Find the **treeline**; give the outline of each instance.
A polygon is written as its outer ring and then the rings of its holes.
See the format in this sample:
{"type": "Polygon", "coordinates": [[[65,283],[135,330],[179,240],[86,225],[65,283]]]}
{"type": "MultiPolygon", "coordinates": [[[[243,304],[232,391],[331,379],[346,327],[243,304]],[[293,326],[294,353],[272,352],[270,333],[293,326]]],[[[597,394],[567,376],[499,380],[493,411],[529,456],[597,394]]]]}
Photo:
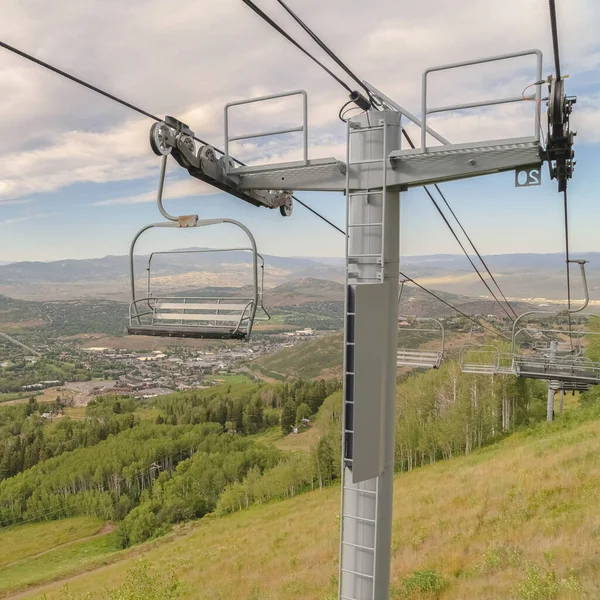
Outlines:
{"type": "Polygon", "coordinates": [[[17,392],[22,390],[23,386],[34,384],[44,381],[58,381],[58,385],[63,385],[65,381],[89,381],[93,374],[81,364],[76,364],[45,359],[38,359],[33,363],[21,359],[7,367],[0,368],[0,393],[17,392]]]}
{"type": "Polygon", "coordinates": [[[309,454],[292,455],[284,456],[277,465],[262,472],[256,469],[251,469],[243,480],[232,483],[223,491],[216,508],[218,514],[225,514],[246,508],[255,503],[262,503],[294,496],[301,492],[329,485],[340,478],[341,448],[341,435],[340,431],[342,398],[341,392],[336,392],[327,398],[320,408],[316,421],[320,436],[319,440],[311,449],[309,454]]]}
{"type": "MultiPolygon", "coordinates": [[[[149,491],[161,474],[173,471],[179,463],[199,452],[226,456],[236,443],[247,441],[233,436],[221,436],[223,429],[218,423],[187,426],[157,425],[142,421],[138,426],[113,435],[91,447],[81,448],[44,461],[19,474],[0,483],[0,525],[7,525],[25,520],[45,518],[51,519],[70,516],[90,515],[119,520],[124,518],[138,503],[144,493],[149,491]]],[[[255,464],[251,455],[245,460],[238,458],[235,464],[250,467],[255,464]]],[[[222,485],[228,482],[224,478],[222,485]]]]}
{"type": "Polygon", "coordinates": [[[296,422],[299,407],[303,405],[301,415],[315,414],[325,399],[340,387],[339,381],[307,381],[299,380],[293,383],[277,384],[266,384],[256,383],[222,387],[220,389],[200,390],[169,395],[155,400],[154,405],[164,413],[157,417],[157,424],[165,423],[173,425],[209,423],[219,423],[229,432],[248,434],[254,434],[266,428],[281,424],[286,433],[291,433],[291,428],[296,422]]]}
{"type": "Polygon", "coordinates": [[[398,387],[396,425],[396,469],[401,471],[469,452],[499,438],[516,427],[533,423],[544,419],[547,388],[543,382],[523,379],[508,375],[495,376],[464,374],[456,362],[448,361],[439,369],[411,375],[398,387]]]}
{"type": "MultiPolygon", "coordinates": [[[[457,362],[447,361],[440,369],[414,373],[405,378],[397,387],[395,455],[395,466],[397,471],[409,470],[424,464],[470,452],[474,449],[497,440],[517,427],[529,425],[545,419],[546,386],[541,382],[520,379],[507,375],[492,377],[485,375],[470,375],[462,373],[457,362]]],[[[331,395],[323,404],[317,417],[320,439],[308,455],[288,457],[275,467],[260,474],[250,471],[243,481],[234,483],[225,489],[216,510],[223,514],[247,508],[251,504],[289,496],[304,490],[329,484],[340,478],[341,446],[342,394],[338,392],[331,395]]]]}
{"type": "MultiPolygon", "coordinates": [[[[213,434],[198,447],[191,458],[180,463],[174,471],[164,470],[152,486],[143,494],[142,503],[131,511],[120,524],[119,532],[124,546],[142,542],[154,536],[164,533],[170,524],[201,517],[207,513],[214,511],[221,495],[227,486],[243,481],[249,472],[259,474],[276,466],[280,459],[280,453],[273,447],[256,443],[247,438],[231,434],[217,435],[213,434]]],[[[214,428],[216,425],[204,426],[214,428]]]]}
{"type": "MultiPolygon", "coordinates": [[[[93,446],[110,436],[133,427],[140,422],[133,414],[136,408],[135,401],[130,398],[114,398],[110,397],[91,402],[86,411],[85,421],[74,421],[70,419],[58,419],[50,429],[46,421],[39,414],[48,410],[48,404],[38,404],[33,398],[26,404],[4,407],[0,407],[0,481],[14,476],[45,460],[79,448],[93,446]]],[[[49,405],[56,411],[61,408],[59,399],[54,405],[49,405]]]]}

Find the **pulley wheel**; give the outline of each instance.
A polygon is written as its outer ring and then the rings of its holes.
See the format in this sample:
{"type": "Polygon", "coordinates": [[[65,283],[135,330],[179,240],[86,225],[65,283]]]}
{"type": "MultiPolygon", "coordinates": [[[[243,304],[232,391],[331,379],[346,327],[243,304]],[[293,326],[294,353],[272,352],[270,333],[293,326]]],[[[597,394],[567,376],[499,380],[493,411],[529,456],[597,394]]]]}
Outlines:
{"type": "Polygon", "coordinates": [[[163,122],[156,122],[151,126],[149,138],[151,147],[154,153],[158,156],[165,156],[171,153],[172,147],[167,142],[170,130],[168,126],[163,122]]]}
{"type": "Polygon", "coordinates": [[[280,213],[282,216],[287,217],[291,216],[291,215],[293,211],[293,202],[291,197],[288,197],[283,204],[279,207],[280,213]]]}

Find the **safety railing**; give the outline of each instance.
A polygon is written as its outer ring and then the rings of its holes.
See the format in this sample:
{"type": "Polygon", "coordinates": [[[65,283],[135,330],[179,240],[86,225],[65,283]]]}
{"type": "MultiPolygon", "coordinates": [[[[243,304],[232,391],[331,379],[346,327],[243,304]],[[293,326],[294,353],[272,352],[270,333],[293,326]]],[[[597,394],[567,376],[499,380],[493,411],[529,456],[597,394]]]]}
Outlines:
{"type": "MultiPolygon", "coordinates": [[[[541,92],[540,85],[536,85],[536,90],[533,96],[525,96],[521,95],[490,100],[451,105],[439,106],[431,108],[427,104],[428,84],[428,77],[431,73],[450,70],[470,66],[489,63],[527,56],[536,56],[536,81],[541,81],[543,77],[542,72],[542,51],[535,49],[474,60],[466,61],[429,68],[423,73],[422,82],[421,152],[427,153],[427,135],[428,131],[427,118],[430,114],[491,106],[533,100],[537,101],[536,108],[541,100],[541,92]]],[[[534,123],[534,140],[539,143],[540,137],[540,123],[536,113],[534,123]]]]}
{"type": "Polygon", "coordinates": [[[308,116],[307,93],[303,90],[297,90],[295,91],[287,92],[238,101],[231,102],[225,105],[224,113],[225,141],[225,169],[228,174],[232,171],[229,151],[231,142],[253,139],[299,132],[303,134],[303,160],[301,164],[308,165],[308,116]],[[303,118],[302,125],[298,126],[234,136],[230,136],[229,127],[229,110],[233,107],[278,99],[298,95],[302,96],[302,114],[303,118]]]}

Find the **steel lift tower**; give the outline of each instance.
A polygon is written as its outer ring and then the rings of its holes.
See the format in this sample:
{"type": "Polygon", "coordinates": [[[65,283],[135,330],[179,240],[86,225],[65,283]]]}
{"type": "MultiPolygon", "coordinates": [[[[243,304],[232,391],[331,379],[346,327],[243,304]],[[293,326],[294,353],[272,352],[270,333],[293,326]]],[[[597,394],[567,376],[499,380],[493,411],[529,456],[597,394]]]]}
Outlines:
{"type": "MultiPolygon", "coordinates": [[[[169,154],[192,175],[259,207],[279,208],[284,216],[291,215],[292,191],[326,191],[345,192],[347,218],[344,366],[343,467],[340,550],[339,600],[386,600],[389,596],[391,549],[397,350],[400,194],[408,188],[514,170],[516,187],[540,184],[542,162],[550,162],[550,174],[564,186],[572,171],[572,137],[568,129],[568,116],[573,100],[565,98],[561,80],[549,79],[550,128],[546,147],[541,143],[539,109],[541,101],[542,55],[538,49],[427,69],[422,78],[423,99],[420,119],[365,82],[381,110],[372,107],[347,121],[347,150],[344,162],[334,158],[310,160],[308,150],[307,93],[299,91],[231,103],[225,107],[225,154],[219,159],[211,146],[196,147],[190,128],[170,117],[152,127],[151,144],[156,153],[165,156],[169,154]],[[534,94],[525,98],[520,95],[459,105],[430,107],[427,102],[428,82],[433,73],[479,64],[494,63],[524,57],[532,58],[531,81],[536,81],[534,94]],[[524,137],[454,145],[426,124],[430,114],[532,100],[532,134],[524,137]],[[250,103],[264,102],[296,94],[301,101],[301,126],[234,136],[229,130],[230,112],[250,103]],[[233,141],[301,132],[303,136],[302,161],[248,166],[232,161],[229,148],[233,141]],[[402,148],[403,119],[421,127],[421,147],[402,148]]],[[[180,226],[186,227],[186,219],[180,216],[180,226]]]]}

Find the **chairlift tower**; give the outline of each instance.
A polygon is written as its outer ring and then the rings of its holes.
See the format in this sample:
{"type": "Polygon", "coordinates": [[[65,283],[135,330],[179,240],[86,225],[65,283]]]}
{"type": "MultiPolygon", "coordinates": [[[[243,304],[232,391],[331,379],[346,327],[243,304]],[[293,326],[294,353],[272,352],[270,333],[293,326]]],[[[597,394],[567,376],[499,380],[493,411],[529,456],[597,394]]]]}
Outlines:
{"type": "MultiPolygon", "coordinates": [[[[229,104],[225,107],[225,154],[220,158],[211,146],[196,146],[193,132],[184,124],[170,117],[152,127],[151,141],[154,152],[163,156],[170,154],[191,175],[258,207],[279,208],[284,217],[292,214],[292,191],[321,191],[344,192],[346,197],[346,260],[342,468],[339,600],[386,600],[389,596],[391,549],[397,359],[400,193],[414,187],[514,170],[516,187],[540,185],[542,162],[557,160],[542,145],[537,111],[541,101],[542,55],[538,49],[509,54],[437,67],[424,72],[422,82],[423,95],[420,119],[364,81],[382,109],[371,108],[347,121],[345,162],[335,158],[311,160],[308,151],[307,93],[298,90],[229,104]],[[513,96],[465,104],[430,107],[427,100],[429,79],[433,73],[524,57],[536,60],[531,79],[537,82],[532,97],[513,96]],[[530,136],[454,145],[428,125],[428,115],[518,102],[536,100],[530,136]],[[302,103],[300,126],[233,136],[229,126],[230,110],[287,96],[300,96],[302,103]],[[231,159],[230,144],[235,141],[292,133],[303,133],[302,159],[295,162],[246,166],[231,159]],[[402,148],[402,127],[404,118],[421,128],[421,147],[402,148]],[[433,137],[438,145],[427,145],[433,137]]],[[[555,81],[549,81],[555,104],[565,100],[555,81]]],[[[571,169],[551,169],[551,177],[570,177],[571,169]]],[[[573,142],[562,127],[559,143],[573,142]]],[[[186,226],[186,219],[179,218],[179,226],[186,226]]],[[[549,145],[555,142],[550,128],[549,145]]]]}

